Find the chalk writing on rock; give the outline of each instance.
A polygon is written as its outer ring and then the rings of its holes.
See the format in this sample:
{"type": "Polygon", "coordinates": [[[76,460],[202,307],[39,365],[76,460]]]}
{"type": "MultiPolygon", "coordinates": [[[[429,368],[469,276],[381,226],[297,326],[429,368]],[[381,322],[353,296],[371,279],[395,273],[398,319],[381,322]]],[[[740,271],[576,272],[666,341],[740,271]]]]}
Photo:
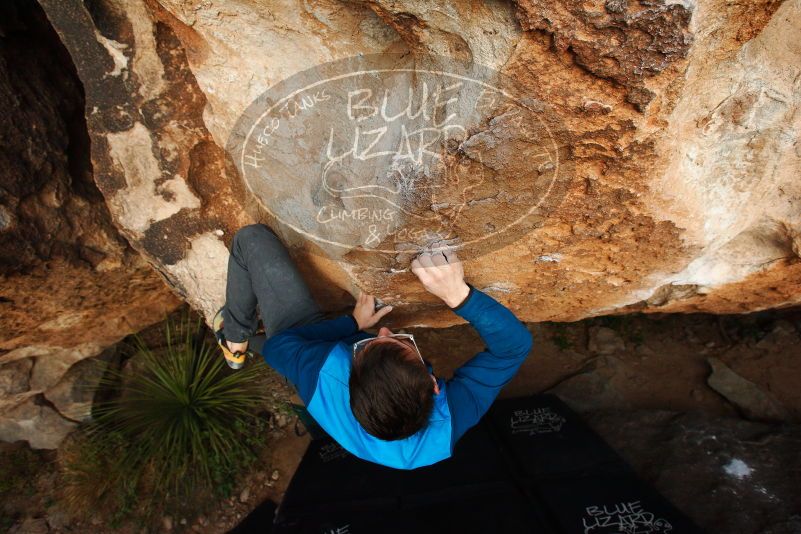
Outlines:
{"type": "Polygon", "coordinates": [[[460,250],[465,257],[480,255],[515,240],[538,226],[561,201],[570,178],[569,147],[556,114],[532,98],[515,90],[514,84],[498,73],[474,64],[466,65],[447,58],[418,58],[382,55],[356,57],[320,65],[284,80],[256,99],[240,118],[232,132],[227,147],[245,185],[261,207],[285,227],[314,242],[328,255],[352,259],[352,252],[394,256],[403,251],[415,251],[436,241],[460,250]]]}

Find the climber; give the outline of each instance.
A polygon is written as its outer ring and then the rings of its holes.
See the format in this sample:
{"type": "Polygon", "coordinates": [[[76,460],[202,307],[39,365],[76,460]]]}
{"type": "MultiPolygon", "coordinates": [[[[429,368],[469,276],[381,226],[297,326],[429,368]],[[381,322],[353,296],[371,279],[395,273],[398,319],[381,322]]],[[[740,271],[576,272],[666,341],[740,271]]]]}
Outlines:
{"type": "Polygon", "coordinates": [[[233,240],[227,280],[226,303],[214,319],[214,329],[227,362],[236,369],[244,365],[247,355],[258,355],[294,384],[314,420],[345,449],[365,460],[400,469],[411,469],[432,464],[449,457],[457,440],[483,416],[505,384],[513,377],[531,349],[532,339],[527,329],[508,309],[464,281],[462,263],[452,250],[429,248],[412,261],[411,269],[428,291],[441,299],[452,311],[469,322],[478,331],[486,347],[454,372],[448,381],[437,378],[421,354],[412,335],[393,333],[388,327],[380,327],[376,336],[365,332],[393,310],[390,305],[376,309],[374,296],[361,293],[351,314],[326,320],[278,238],[264,225],[250,225],[239,230],[233,240]],[[257,335],[257,305],[265,330],[257,335]]]}

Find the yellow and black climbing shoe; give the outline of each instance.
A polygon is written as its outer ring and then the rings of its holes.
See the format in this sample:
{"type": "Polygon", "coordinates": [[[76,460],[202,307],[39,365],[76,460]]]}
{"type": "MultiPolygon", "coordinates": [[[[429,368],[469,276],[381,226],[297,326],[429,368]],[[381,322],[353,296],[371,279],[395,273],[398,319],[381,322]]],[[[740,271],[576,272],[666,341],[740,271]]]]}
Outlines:
{"type": "Polygon", "coordinates": [[[214,317],[212,326],[218,345],[222,351],[225,360],[229,367],[233,369],[241,369],[244,365],[248,357],[253,355],[249,349],[243,352],[231,352],[227,345],[223,332],[223,327],[224,323],[222,313],[223,309],[221,308],[214,317]]]}

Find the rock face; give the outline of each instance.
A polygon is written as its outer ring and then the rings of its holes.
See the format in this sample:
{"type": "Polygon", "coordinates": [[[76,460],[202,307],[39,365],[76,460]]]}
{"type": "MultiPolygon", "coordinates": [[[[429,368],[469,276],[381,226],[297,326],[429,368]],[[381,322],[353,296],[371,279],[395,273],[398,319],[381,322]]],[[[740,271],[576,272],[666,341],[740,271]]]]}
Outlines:
{"type": "Polygon", "coordinates": [[[787,411],[777,399],[768,392],[763,391],[755,384],[737,374],[717,358],[708,358],[712,372],[707,381],[709,386],[736,406],[746,418],[755,420],[772,421],[785,421],[788,417],[787,411]]]}
{"type": "MultiPolygon", "coordinates": [[[[512,307],[524,321],[565,320],[634,310],[740,312],[801,303],[801,143],[797,140],[801,124],[801,43],[791,37],[801,29],[801,0],[735,3],[722,0],[580,2],[576,0],[454,3],[409,0],[356,2],[329,0],[314,3],[195,0],[100,0],[86,4],[39,0],[71,56],[86,90],[86,113],[95,179],[121,232],[182,296],[209,318],[223,301],[228,243],[236,228],[255,221],[268,223],[287,241],[317,294],[329,309],[344,307],[359,289],[370,291],[395,306],[395,324],[450,325],[456,318],[423,292],[407,268],[408,253],[423,244],[419,239],[395,240],[397,254],[371,255],[370,241],[332,254],[322,239],[285,220],[295,205],[324,206],[298,158],[324,155],[324,143],[297,130],[281,139],[295,141],[270,150],[270,128],[259,134],[259,155],[277,163],[260,182],[268,194],[255,195],[238,159],[224,150],[251,104],[271,87],[310,67],[342,58],[395,53],[416,65],[443,55],[469,67],[481,65],[515,84],[519,105],[540,117],[553,142],[563,187],[557,200],[524,220],[513,240],[503,236],[482,253],[463,247],[470,281],[512,307]]],[[[530,192],[517,185],[555,171],[527,153],[525,136],[510,133],[511,109],[489,106],[478,111],[460,137],[446,135],[423,147],[462,174],[442,174],[444,180],[486,174],[484,184],[468,195],[456,237],[498,231],[497,222],[529,201],[530,192]]],[[[450,181],[437,182],[437,168],[415,160],[416,167],[397,166],[410,194],[394,205],[412,218],[443,213],[454,218],[450,181]],[[414,185],[427,181],[445,192],[446,202],[433,202],[414,185]]],[[[283,117],[321,117],[309,111],[333,93],[302,91],[283,117]]],[[[349,217],[361,213],[355,195],[339,204],[349,217]]],[[[381,187],[381,176],[363,187],[381,187]]],[[[349,116],[355,122],[376,116],[349,116]]],[[[363,204],[372,217],[375,205],[363,204]]]]}
{"type": "Polygon", "coordinates": [[[86,375],[78,362],[96,355],[125,336],[159,320],[179,303],[146,261],[118,234],[103,198],[94,183],[88,152],[89,140],[85,123],[82,90],[67,53],[39,7],[31,2],[7,2],[0,7],[0,104],[4,114],[0,129],[0,325],[0,441],[28,440],[33,447],[54,448],[75,425],[75,395],[87,395],[70,389],[86,375]]]}

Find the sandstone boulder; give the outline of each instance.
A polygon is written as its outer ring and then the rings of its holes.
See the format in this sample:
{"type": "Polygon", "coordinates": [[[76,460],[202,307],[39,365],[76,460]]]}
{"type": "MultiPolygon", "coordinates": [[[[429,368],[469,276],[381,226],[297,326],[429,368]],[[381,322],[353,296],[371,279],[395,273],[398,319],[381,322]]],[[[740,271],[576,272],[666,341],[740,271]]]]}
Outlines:
{"type": "Polygon", "coordinates": [[[96,185],[88,153],[90,141],[86,126],[83,91],[69,56],[39,6],[32,2],[4,2],[0,8],[0,105],[4,113],[0,125],[0,321],[0,440],[27,440],[35,447],[54,448],[76,424],[63,418],[40,394],[57,385],[75,363],[93,356],[125,336],[159,320],[179,304],[153,268],[120,234],[96,185]]]}
{"type": "Polygon", "coordinates": [[[770,392],[762,390],[755,384],[739,375],[717,358],[709,357],[708,361],[712,371],[707,380],[709,386],[739,409],[746,418],[754,420],[771,421],[783,421],[788,419],[788,411],[770,392]]]}
{"type": "MultiPolygon", "coordinates": [[[[325,116],[307,112],[337,93],[306,90],[284,112],[292,118],[307,113],[293,133],[257,156],[271,158],[267,174],[249,182],[240,160],[225,150],[254,105],[274,104],[274,92],[302,79],[292,75],[337,60],[395,53],[417,67],[442,56],[474,73],[485,67],[487,85],[511,79],[520,105],[540,119],[524,121],[540,144],[547,129],[558,168],[542,163],[519,131],[512,132],[510,108],[476,107],[461,137],[445,134],[434,148],[444,169],[421,163],[393,168],[411,187],[394,206],[404,215],[392,222],[395,237],[427,217],[452,221],[461,213],[455,234],[464,242],[492,235],[489,245],[462,247],[470,280],[510,306],[525,320],[570,320],[631,310],[741,312],[801,303],[801,215],[800,86],[801,44],[790,37],[801,27],[801,1],[732,3],[722,0],[587,3],[574,0],[454,3],[417,1],[315,2],[101,0],[87,4],[39,1],[71,56],[84,87],[94,177],[121,232],[183,298],[209,317],[222,305],[228,243],[238,227],[258,220],[270,224],[290,246],[318,296],[330,310],[349,305],[352,293],[367,289],[395,306],[395,324],[446,325],[457,320],[417,286],[407,268],[409,255],[422,245],[419,239],[395,239],[381,255],[365,223],[363,244],[352,240],[332,252],[331,239],[296,222],[315,218],[311,206],[326,208],[322,196],[338,186],[379,188],[389,165],[364,166],[364,159],[323,169],[325,116]],[[537,179],[558,173],[560,192],[545,209],[522,211],[541,190],[537,179]],[[480,176],[483,182],[457,200],[453,183],[466,184],[480,176]],[[440,203],[418,186],[439,187],[440,203]],[[313,164],[322,168],[325,188],[321,188],[313,164]],[[353,169],[369,182],[354,186],[353,169]],[[514,218],[513,232],[503,225],[514,218]]],[[[349,217],[363,209],[375,214],[375,202],[340,195],[338,205],[349,217]]],[[[262,132],[260,148],[269,146],[270,129],[262,132]]],[[[386,83],[391,94],[405,86],[386,83]]]]}
{"type": "Polygon", "coordinates": [[[39,396],[31,396],[9,409],[4,410],[0,418],[0,439],[8,442],[27,441],[32,448],[39,449],[56,449],[65,437],[77,427],[77,423],[68,420],[63,417],[39,396]]]}
{"type": "Polygon", "coordinates": [[[33,359],[27,358],[19,360],[0,366],[0,396],[7,396],[27,392],[30,388],[30,375],[33,364],[33,359]]]}
{"type": "Polygon", "coordinates": [[[83,359],[71,366],[61,379],[56,384],[45,391],[44,396],[58,411],[63,416],[74,421],[86,421],[90,419],[91,411],[97,387],[108,366],[109,361],[116,355],[115,346],[106,351],[93,358],[83,359]]]}

